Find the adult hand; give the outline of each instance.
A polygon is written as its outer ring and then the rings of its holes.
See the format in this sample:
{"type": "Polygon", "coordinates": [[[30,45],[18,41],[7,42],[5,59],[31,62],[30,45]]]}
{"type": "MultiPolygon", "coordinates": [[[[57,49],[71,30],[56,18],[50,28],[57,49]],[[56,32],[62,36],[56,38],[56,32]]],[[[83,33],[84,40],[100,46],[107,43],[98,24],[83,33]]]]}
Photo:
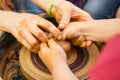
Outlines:
{"type": "Polygon", "coordinates": [[[55,36],[53,37],[57,37],[60,33],[60,31],[50,22],[36,15],[31,14],[27,13],[20,13],[10,12],[6,12],[2,15],[6,17],[3,17],[7,19],[5,20],[4,18],[5,22],[4,20],[5,27],[6,25],[7,27],[6,31],[11,33],[16,39],[26,47],[31,50],[34,48],[38,48],[36,49],[40,48],[38,46],[40,45],[37,45],[41,42],[46,42],[48,39],[47,35],[43,32],[45,31],[49,32],[55,36]]]}
{"type": "Polygon", "coordinates": [[[88,13],[81,9],[77,7],[73,4],[68,1],[64,0],[56,0],[51,10],[51,14],[55,17],[56,21],[59,23],[59,27],[60,29],[64,29],[67,24],[72,20],[73,21],[83,21],[92,20],[92,18],[88,13]]]}
{"type": "Polygon", "coordinates": [[[85,33],[84,29],[85,25],[84,27],[84,22],[72,22],[70,23],[69,23],[65,29],[63,31],[63,40],[68,39],[70,39],[72,44],[75,46],[86,47],[86,46],[90,46],[92,43],[92,41],[88,40],[86,40],[86,35],[83,34],[85,33]]]}
{"type": "Polygon", "coordinates": [[[58,45],[54,40],[50,39],[50,41],[49,39],[47,43],[41,43],[40,46],[40,51],[38,52],[39,56],[43,62],[44,62],[48,69],[52,72],[53,70],[56,66],[57,65],[65,63],[67,64],[67,61],[66,54],[63,49],[63,48],[58,45]]]}

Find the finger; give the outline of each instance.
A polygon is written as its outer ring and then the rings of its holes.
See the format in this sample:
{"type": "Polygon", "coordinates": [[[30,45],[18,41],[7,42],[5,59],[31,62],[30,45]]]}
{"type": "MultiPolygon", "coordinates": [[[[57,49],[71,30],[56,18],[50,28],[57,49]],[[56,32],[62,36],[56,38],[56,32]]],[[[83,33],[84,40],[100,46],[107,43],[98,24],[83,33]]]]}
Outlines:
{"type": "Polygon", "coordinates": [[[51,33],[51,35],[52,33],[54,37],[56,37],[61,33],[59,29],[58,29],[50,22],[46,20],[41,18],[40,20],[39,18],[38,24],[41,28],[51,33]],[[42,20],[41,21],[41,19],[42,19],[42,20]]]}
{"type": "Polygon", "coordinates": [[[80,45],[81,43],[85,41],[85,38],[82,34],[80,37],[72,39],[71,41],[74,46],[80,45]]]}
{"type": "Polygon", "coordinates": [[[40,46],[40,50],[47,48],[46,49],[48,48],[47,43],[41,43],[40,46]]]}
{"type": "Polygon", "coordinates": [[[40,45],[38,45],[34,47],[31,49],[32,52],[37,54],[38,53],[40,49],[40,45]]]}
{"type": "Polygon", "coordinates": [[[30,45],[34,47],[35,46],[39,44],[38,40],[29,32],[27,31],[23,31],[22,35],[24,38],[25,39],[26,39],[29,44],[30,42],[30,45]]]}
{"type": "Polygon", "coordinates": [[[22,38],[24,37],[19,36],[18,39],[18,41],[28,49],[31,50],[32,49],[32,45],[31,47],[30,43],[27,42],[26,39],[22,38]]]}
{"type": "Polygon", "coordinates": [[[41,43],[40,45],[40,49],[38,53],[39,57],[43,60],[41,61],[44,61],[44,59],[47,53],[51,53],[49,51],[48,45],[47,47],[47,43],[41,43]]]}
{"type": "Polygon", "coordinates": [[[34,28],[33,27],[31,31],[33,35],[41,41],[44,42],[46,42],[48,39],[47,35],[39,28],[36,26],[34,28]]]}
{"type": "Polygon", "coordinates": [[[53,50],[58,50],[62,48],[52,39],[51,38],[48,42],[49,47],[53,50]]]}
{"type": "Polygon", "coordinates": [[[87,40],[87,47],[91,45],[92,43],[93,42],[89,40],[88,42],[87,40]]]}
{"type": "Polygon", "coordinates": [[[81,47],[86,47],[87,43],[85,40],[80,46],[81,47]]]}
{"type": "Polygon", "coordinates": [[[71,11],[68,11],[68,10],[64,12],[63,13],[61,20],[59,24],[59,29],[62,30],[63,30],[70,21],[71,15],[71,11]]]}
{"type": "Polygon", "coordinates": [[[59,41],[62,41],[63,39],[63,34],[61,32],[57,37],[56,39],[59,41]]]}
{"type": "Polygon", "coordinates": [[[80,13],[78,19],[80,21],[93,20],[89,13],[88,13],[85,11],[77,7],[75,7],[76,12],[80,13]]]}
{"type": "Polygon", "coordinates": [[[60,24],[61,16],[62,15],[56,14],[55,14],[55,18],[58,24],[59,22],[60,24]]]}
{"type": "Polygon", "coordinates": [[[79,35],[78,31],[77,31],[72,27],[71,26],[67,27],[62,33],[63,37],[63,40],[68,39],[73,39],[79,37],[80,33],[79,35]]]}
{"type": "Polygon", "coordinates": [[[40,46],[40,52],[45,53],[48,49],[49,51],[48,45],[47,47],[47,43],[41,43],[40,46]]]}

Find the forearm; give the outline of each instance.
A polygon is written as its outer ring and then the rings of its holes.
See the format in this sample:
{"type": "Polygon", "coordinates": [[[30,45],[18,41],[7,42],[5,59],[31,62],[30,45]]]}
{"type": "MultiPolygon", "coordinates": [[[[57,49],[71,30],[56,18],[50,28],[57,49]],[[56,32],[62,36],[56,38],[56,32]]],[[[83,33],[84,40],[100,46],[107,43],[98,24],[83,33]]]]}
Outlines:
{"type": "MultiPolygon", "coordinates": [[[[5,31],[6,32],[8,31],[9,28],[9,26],[6,25],[10,24],[9,22],[10,22],[11,15],[14,15],[14,14],[12,14],[13,12],[10,12],[10,11],[2,11],[2,10],[0,10],[0,31],[5,31]]],[[[12,18],[13,18],[13,17],[12,18]]],[[[12,24],[12,23],[11,23],[12,24]]]]}
{"type": "Polygon", "coordinates": [[[0,11],[0,31],[5,31],[5,27],[4,22],[5,21],[3,17],[4,17],[4,13],[1,9],[0,11]]]}
{"type": "MultiPolygon", "coordinates": [[[[52,0],[30,0],[37,5],[45,11],[47,11],[48,3],[52,0]]],[[[55,2],[60,1],[66,1],[64,0],[55,0],[55,2]]]]}
{"type": "Polygon", "coordinates": [[[45,11],[47,10],[47,6],[50,0],[30,0],[37,5],[45,11]]]}
{"type": "Polygon", "coordinates": [[[72,72],[66,63],[65,64],[63,63],[59,64],[56,64],[56,68],[55,66],[54,69],[52,72],[53,80],[79,80],[77,78],[72,72]]]}
{"type": "Polygon", "coordinates": [[[87,40],[91,40],[100,42],[104,42],[111,38],[117,34],[119,34],[120,32],[120,19],[118,18],[119,19],[115,18],[117,19],[102,20],[96,20],[85,22],[84,32],[84,36],[85,35],[87,40]]]}
{"type": "Polygon", "coordinates": [[[115,15],[116,18],[120,18],[120,7],[119,7],[116,13],[116,17],[115,15]]]}

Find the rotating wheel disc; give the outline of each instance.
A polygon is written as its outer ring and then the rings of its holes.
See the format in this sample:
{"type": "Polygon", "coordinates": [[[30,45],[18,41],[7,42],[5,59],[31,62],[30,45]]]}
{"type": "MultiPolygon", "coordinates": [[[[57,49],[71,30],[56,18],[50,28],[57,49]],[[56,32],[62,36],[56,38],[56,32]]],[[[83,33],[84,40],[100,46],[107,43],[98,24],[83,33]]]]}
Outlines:
{"type": "MultiPolygon", "coordinates": [[[[72,71],[80,80],[85,78],[89,75],[87,75],[88,71],[93,65],[95,62],[98,55],[99,51],[96,45],[94,43],[93,45],[87,48],[73,47],[72,50],[73,48],[73,53],[69,53],[67,56],[68,60],[67,58],[68,64],[69,66],[72,71]]],[[[51,74],[46,67],[42,62],[37,54],[32,53],[27,49],[24,47],[23,47],[20,52],[20,57],[19,55],[20,61],[21,69],[26,78],[30,80],[52,80],[52,78],[51,74]]]]}

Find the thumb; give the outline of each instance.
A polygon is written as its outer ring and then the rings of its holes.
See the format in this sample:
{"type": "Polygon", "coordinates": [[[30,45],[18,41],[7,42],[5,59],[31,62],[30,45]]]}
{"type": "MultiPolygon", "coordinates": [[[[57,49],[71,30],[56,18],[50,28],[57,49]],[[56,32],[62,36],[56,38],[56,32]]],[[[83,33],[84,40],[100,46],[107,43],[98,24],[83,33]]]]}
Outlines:
{"type": "Polygon", "coordinates": [[[59,29],[62,30],[66,27],[66,25],[70,22],[71,14],[69,11],[65,11],[64,13],[63,11],[63,14],[59,24],[59,29]]]}
{"type": "Polygon", "coordinates": [[[61,47],[52,39],[50,39],[49,41],[48,39],[48,44],[51,49],[53,50],[57,50],[61,47]]]}
{"type": "Polygon", "coordinates": [[[63,40],[68,39],[73,39],[79,37],[81,35],[74,29],[76,28],[71,27],[67,27],[62,33],[63,38],[62,36],[62,38],[63,40]]]}
{"type": "MultiPolygon", "coordinates": [[[[62,34],[62,40],[69,39],[77,38],[81,35],[83,34],[82,27],[79,26],[82,25],[78,22],[73,22],[69,23],[67,26],[66,24],[67,27],[63,30],[61,34],[62,34]]],[[[59,34],[58,39],[60,37],[61,38],[59,34]]]]}

